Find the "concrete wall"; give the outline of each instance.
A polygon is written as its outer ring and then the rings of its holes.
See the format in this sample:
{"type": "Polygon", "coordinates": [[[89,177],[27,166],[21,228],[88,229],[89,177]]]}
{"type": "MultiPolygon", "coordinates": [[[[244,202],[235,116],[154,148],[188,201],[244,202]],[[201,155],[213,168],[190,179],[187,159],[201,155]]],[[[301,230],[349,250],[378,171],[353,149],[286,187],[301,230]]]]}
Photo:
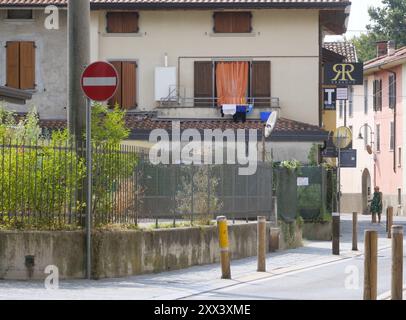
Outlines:
{"type": "Polygon", "coordinates": [[[41,118],[56,119],[66,119],[67,115],[66,111],[67,97],[67,17],[66,10],[59,10],[59,30],[48,30],[44,27],[44,23],[46,15],[43,10],[34,10],[34,19],[31,21],[11,21],[6,19],[6,10],[0,10],[0,85],[6,85],[6,50],[5,46],[7,41],[34,41],[36,46],[36,67],[35,74],[37,87],[33,91],[33,96],[32,100],[27,101],[27,105],[23,105],[7,104],[8,109],[20,112],[26,112],[31,110],[35,106],[39,112],[41,118]]]}
{"type": "Polygon", "coordinates": [[[84,278],[85,254],[85,234],[82,232],[16,232],[0,231],[0,279],[44,279],[46,275],[44,273],[45,268],[49,265],[56,265],[59,269],[61,278],[84,278]],[[31,268],[26,265],[26,257],[34,255],[34,266],[31,268]]]}
{"type": "Polygon", "coordinates": [[[165,53],[168,54],[170,66],[178,67],[179,79],[179,86],[186,90],[186,97],[193,97],[193,64],[195,60],[210,60],[214,57],[245,57],[250,56],[271,61],[271,95],[280,98],[283,117],[318,125],[319,93],[318,89],[319,79],[319,17],[318,10],[252,10],[252,16],[253,34],[221,35],[213,34],[212,10],[198,10],[174,11],[141,11],[139,23],[140,31],[135,35],[106,34],[106,11],[92,11],[92,50],[91,59],[119,60],[117,59],[134,60],[138,62],[138,110],[150,110],[155,107],[154,94],[154,68],[163,65],[165,53]]]}
{"type": "MultiPolygon", "coordinates": [[[[94,278],[118,277],[180,269],[196,265],[209,264],[219,262],[218,236],[216,225],[211,227],[167,229],[147,231],[97,232],[93,234],[93,274],[94,278]]],[[[0,279],[45,279],[44,269],[49,265],[56,265],[59,269],[61,279],[72,278],[83,278],[85,262],[85,235],[82,231],[72,232],[11,232],[0,231],[0,279]],[[31,268],[26,266],[26,256],[34,256],[34,264],[31,268]]],[[[229,234],[230,248],[232,259],[239,259],[256,255],[257,237],[257,227],[256,223],[229,225],[229,234]]],[[[294,235],[288,235],[296,246],[301,243],[301,235],[296,231],[294,235]]],[[[290,247],[282,240],[280,246],[281,250],[290,247]]],[[[281,231],[281,239],[285,237],[281,231]]],[[[267,252],[270,247],[267,242],[267,252]]],[[[267,228],[269,234],[270,224],[267,228]]]]}
{"type": "MultiPolygon", "coordinates": [[[[101,233],[96,236],[95,247],[94,275],[98,278],[102,278],[159,272],[185,268],[195,265],[209,264],[219,262],[218,236],[216,227],[191,228],[193,229],[159,230],[142,232],[129,232],[101,233]]],[[[230,250],[232,259],[239,259],[256,255],[256,222],[247,224],[235,225],[229,227],[230,250]]]]}
{"type": "Polygon", "coordinates": [[[303,225],[303,238],[308,240],[323,241],[331,241],[332,239],[332,222],[330,221],[328,222],[305,222],[303,225]]]}

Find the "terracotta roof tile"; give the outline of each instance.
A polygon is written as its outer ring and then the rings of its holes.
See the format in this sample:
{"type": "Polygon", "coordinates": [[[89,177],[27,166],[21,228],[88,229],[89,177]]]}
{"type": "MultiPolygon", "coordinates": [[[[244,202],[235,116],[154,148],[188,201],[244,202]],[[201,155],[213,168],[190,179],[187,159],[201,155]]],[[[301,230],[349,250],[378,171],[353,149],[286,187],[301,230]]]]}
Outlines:
{"type": "Polygon", "coordinates": [[[325,42],[323,45],[324,48],[334,52],[340,55],[345,57],[345,61],[343,62],[358,62],[358,58],[357,55],[356,50],[353,44],[348,42],[325,42]]]}
{"type": "MultiPolygon", "coordinates": [[[[279,140],[321,141],[328,133],[317,126],[284,118],[280,118],[277,122],[273,135],[279,140]]],[[[248,120],[244,123],[240,122],[236,123],[229,119],[179,119],[181,126],[181,130],[190,129],[196,129],[200,130],[209,129],[219,129],[223,130],[230,129],[256,129],[262,132],[265,124],[259,120],[248,120]]],[[[165,129],[170,131],[172,127],[172,121],[177,119],[162,119],[146,114],[147,115],[128,114],[125,119],[127,127],[133,132],[132,136],[142,137],[146,138],[150,131],[156,129],[165,129]]],[[[52,130],[62,129],[66,127],[66,120],[41,120],[40,124],[42,128],[52,130]]]]}

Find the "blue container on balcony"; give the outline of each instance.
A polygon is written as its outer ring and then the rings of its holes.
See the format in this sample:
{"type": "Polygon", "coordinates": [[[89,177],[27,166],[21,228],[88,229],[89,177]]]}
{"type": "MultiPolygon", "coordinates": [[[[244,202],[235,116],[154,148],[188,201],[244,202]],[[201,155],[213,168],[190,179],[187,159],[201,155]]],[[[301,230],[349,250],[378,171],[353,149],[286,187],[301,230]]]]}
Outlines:
{"type": "Polygon", "coordinates": [[[260,118],[262,122],[267,122],[272,113],[273,112],[261,112],[260,114],[260,118]]]}

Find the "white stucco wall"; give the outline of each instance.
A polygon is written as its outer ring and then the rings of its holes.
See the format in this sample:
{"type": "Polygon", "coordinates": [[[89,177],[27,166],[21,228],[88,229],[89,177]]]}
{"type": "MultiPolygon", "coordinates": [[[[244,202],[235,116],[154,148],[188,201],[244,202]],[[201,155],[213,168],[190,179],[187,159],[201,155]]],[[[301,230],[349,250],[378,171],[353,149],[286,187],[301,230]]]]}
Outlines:
{"type": "Polygon", "coordinates": [[[231,35],[225,36],[213,35],[212,11],[141,11],[139,21],[140,33],[135,35],[106,34],[106,11],[92,11],[92,59],[113,59],[136,60],[138,64],[138,110],[150,110],[155,108],[154,93],[154,69],[158,66],[163,66],[165,53],[169,56],[169,65],[178,67],[178,57],[189,57],[180,59],[180,87],[184,88],[187,97],[193,97],[193,57],[198,56],[209,60],[213,57],[260,57],[271,62],[271,96],[280,98],[282,116],[288,118],[313,124],[318,124],[319,93],[318,95],[319,75],[319,19],[318,10],[253,10],[253,35],[231,35]]]}
{"type": "Polygon", "coordinates": [[[31,21],[14,21],[6,20],[6,10],[0,10],[0,85],[6,85],[6,50],[5,46],[7,41],[34,41],[36,45],[36,66],[35,79],[37,86],[33,93],[33,99],[27,102],[27,105],[21,105],[7,104],[7,108],[13,110],[20,112],[25,112],[30,111],[34,105],[39,112],[41,118],[58,119],[66,119],[67,81],[67,19],[66,10],[59,10],[59,30],[47,30],[44,26],[44,21],[46,16],[43,10],[34,10],[34,19],[31,21]]]}
{"type": "MultiPolygon", "coordinates": [[[[364,89],[363,85],[354,86],[353,109],[353,117],[348,117],[348,102],[347,105],[347,126],[353,128],[353,148],[357,150],[357,168],[341,168],[341,185],[343,196],[343,202],[342,207],[345,212],[346,208],[348,212],[357,211],[361,211],[362,179],[363,170],[368,169],[371,179],[371,192],[373,192],[374,180],[374,155],[369,155],[365,148],[364,140],[358,139],[360,128],[367,122],[375,132],[372,92],[373,94],[373,77],[368,77],[368,113],[365,115],[364,108],[364,89]]],[[[339,119],[339,106],[337,102],[337,127],[344,125],[344,117],[339,119]]],[[[368,128],[368,140],[370,144],[370,131],[368,128]]],[[[364,128],[362,128],[361,132],[364,137],[364,128]]],[[[375,141],[376,136],[373,136],[373,140],[375,141]]]]}

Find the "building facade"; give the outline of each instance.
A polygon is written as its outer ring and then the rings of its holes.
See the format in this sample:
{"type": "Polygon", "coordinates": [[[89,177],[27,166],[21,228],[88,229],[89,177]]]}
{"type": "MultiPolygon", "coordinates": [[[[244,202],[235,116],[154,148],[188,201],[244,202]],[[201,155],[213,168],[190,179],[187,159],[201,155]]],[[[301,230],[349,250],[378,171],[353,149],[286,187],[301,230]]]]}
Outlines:
{"type": "MultiPolygon", "coordinates": [[[[404,77],[406,69],[406,48],[395,50],[394,45],[391,41],[377,44],[377,58],[364,63],[364,86],[354,87],[354,93],[353,116],[348,115],[348,126],[352,126],[354,139],[353,146],[357,150],[358,160],[356,169],[342,169],[343,210],[350,212],[352,211],[367,212],[367,202],[372,197],[374,186],[379,186],[383,194],[384,210],[389,206],[394,206],[396,215],[404,215],[403,204],[405,200],[405,175],[403,168],[405,164],[403,142],[405,135],[403,111],[405,93],[404,77]]],[[[343,124],[342,118],[338,117],[338,126],[343,124]]]]}
{"type": "MultiPolygon", "coordinates": [[[[108,103],[112,106],[117,103],[127,111],[128,116],[139,117],[147,116],[155,118],[157,127],[160,119],[176,119],[217,120],[212,126],[219,127],[221,121],[233,122],[232,117],[221,115],[221,107],[230,103],[254,106],[243,126],[248,129],[256,127],[262,113],[278,111],[283,123],[294,123],[293,128],[303,128],[304,123],[311,132],[322,124],[321,74],[322,44],[325,34],[344,34],[351,2],[345,0],[275,1],[232,1],[206,2],[154,0],[150,1],[107,1],[91,1],[91,61],[104,60],[111,62],[118,70],[120,83],[117,93],[108,103]],[[231,87],[238,87],[237,93],[229,93],[231,87]]],[[[0,79],[0,84],[32,91],[33,97],[29,104],[36,106],[42,120],[66,120],[67,62],[67,29],[66,0],[49,0],[40,4],[36,1],[12,2],[0,0],[0,28],[7,31],[0,34],[0,42],[14,48],[0,48],[0,60],[6,71],[0,79]],[[56,5],[59,9],[59,29],[45,29],[45,5],[56,5]],[[12,59],[22,50],[24,59],[18,62],[12,59]],[[15,77],[25,73],[24,87],[15,77]],[[11,13],[20,18],[11,23],[8,17],[11,13]]],[[[317,134],[283,128],[279,139],[302,143],[300,155],[293,151],[291,157],[305,159],[313,143],[323,144],[325,136],[321,131],[317,134]]],[[[28,111],[28,107],[9,104],[9,107],[21,112],[28,111]]]]}

